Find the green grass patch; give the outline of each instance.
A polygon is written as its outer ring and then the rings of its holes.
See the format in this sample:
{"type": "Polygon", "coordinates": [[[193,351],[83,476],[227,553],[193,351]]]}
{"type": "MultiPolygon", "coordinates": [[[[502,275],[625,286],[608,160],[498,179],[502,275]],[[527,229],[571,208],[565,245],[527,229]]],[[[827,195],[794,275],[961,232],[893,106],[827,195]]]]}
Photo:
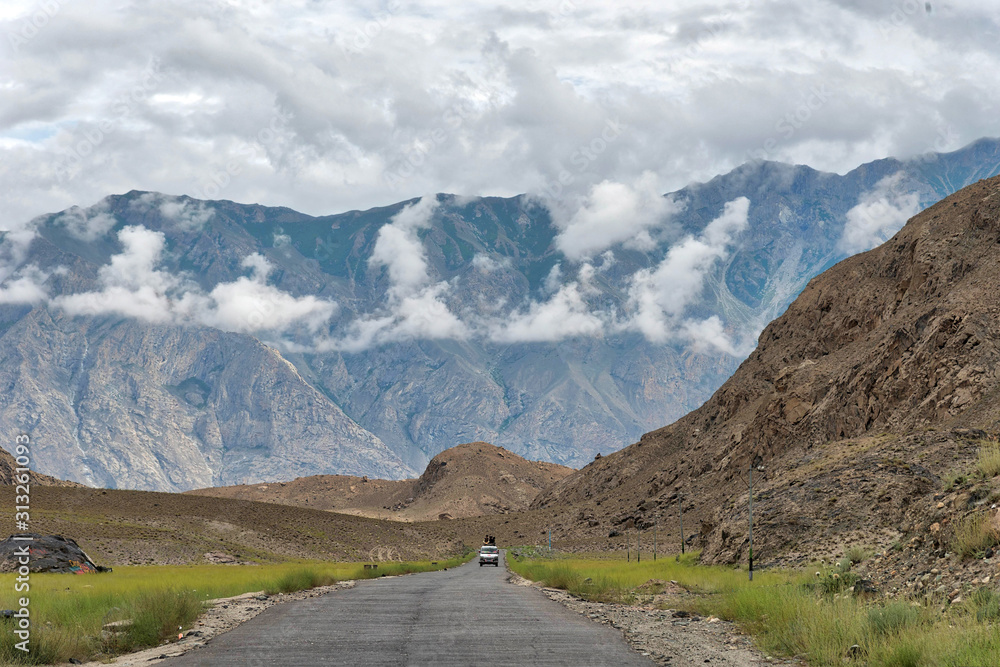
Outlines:
{"type": "Polygon", "coordinates": [[[1000,442],[996,441],[985,441],[978,451],[978,457],[976,467],[978,472],[986,479],[990,479],[1000,474],[1000,442]]]}
{"type": "Polygon", "coordinates": [[[297,562],[256,566],[211,565],[116,567],[112,573],[94,575],[32,574],[28,593],[14,591],[15,574],[0,574],[0,609],[17,609],[19,598],[26,595],[30,598],[31,628],[31,651],[26,655],[14,646],[17,639],[11,632],[0,632],[0,665],[50,664],[75,658],[81,660],[104,659],[176,639],[179,632],[188,630],[204,609],[206,601],[262,590],[270,594],[308,589],[341,581],[430,571],[459,565],[472,557],[466,554],[459,558],[438,561],[379,563],[377,568],[365,569],[361,563],[297,562]],[[123,632],[101,632],[104,625],[116,621],[132,621],[123,632]]]}
{"type": "Polygon", "coordinates": [[[953,550],[964,558],[981,557],[989,548],[1000,544],[1000,532],[993,525],[990,516],[983,512],[979,512],[967,516],[956,523],[953,536],[953,550]]]}
{"type": "Polygon", "coordinates": [[[905,599],[891,601],[854,596],[846,582],[854,582],[848,557],[833,567],[816,571],[765,570],[755,572],[753,583],[748,580],[746,569],[699,565],[689,557],[677,562],[672,557],[638,564],[616,559],[578,558],[528,558],[508,560],[512,568],[523,576],[595,600],[629,602],[650,579],[673,580],[695,594],[670,599],[672,607],[731,620],[753,635],[760,650],[770,655],[803,656],[811,665],[867,667],[984,667],[996,665],[1000,649],[1000,596],[986,588],[942,614],[938,605],[924,605],[905,599]],[[588,578],[598,595],[589,595],[585,583],[588,578]]]}

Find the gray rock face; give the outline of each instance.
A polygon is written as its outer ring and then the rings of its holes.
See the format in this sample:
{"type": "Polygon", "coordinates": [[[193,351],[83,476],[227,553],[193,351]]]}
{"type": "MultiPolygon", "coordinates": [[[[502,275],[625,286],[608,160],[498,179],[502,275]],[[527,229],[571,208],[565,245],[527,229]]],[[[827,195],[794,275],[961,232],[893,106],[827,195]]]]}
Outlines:
{"type": "MultiPolygon", "coordinates": [[[[103,313],[73,316],[49,304],[24,305],[0,304],[0,424],[6,432],[31,432],[37,469],[59,477],[108,487],[175,490],[330,473],[399,478],[415,476],[437,452],[463,442],[486,440],[526,457],[579,466],[638,439],[642,433],[667,424],[704,402],[738,366],[741,357],[679,343],[653,344],[631,331],[552,342],[498,343],[483,335],[460,340],[403,340],[350,352],[295,345],[199,325],[157,324],[103,313]]],[[[672,194],[686,206],[649,252],[615,246],[613,264],[598,272],[590,299],[610,311],[625,312],[630,277],[661,262],[679,237],[699,233],[738,196],[750,199],[749,225],[709,274],[692,316],[720,316],[730,337],[750,341],[818,274],[849,253],[840,242],[848,212],[890,175],[898,192],[915,193],[921,208],[980,178],[1000,172],[1000,141],[982,141],[958,152],[903,162],[883,159],[842,176],[774,163],[749,164],[723,176],[672,194]]],[[[38,220],[38,234],[17,266],[33,265],[49,274],[46,284],[53,297],[92,289],[112,256],[123,251],[116,233],[128,225],[141,225],[166,237],[159,269],[194,280],[204,291],[246,275],[245,257],[258,252],[273,265],[267,283],[296,297],[311,295],[339,304],[323,335],[341,337],[356,319],[381,312],[391,286],[387,270],[370,261],[379,231],[406,204],[317,218],[278,208],[176,199],[177,205],[206,212],[200,225],[180,224],[155,207],[136,206],[146,193],[107,197],[99,207],[110,223],[103,232],[82,240],[59,214],[38,220]]],[[[546,278],[558,263],[570,277],[576,268],[555,248],[556,231],[545,209],[525,197],[461,199],[441,195],[439,209],[419,237],[432,281],[448,281],[447,304],[454,314],[482,313],[486,305],[505,317],[547,297],[546,278]]]]}

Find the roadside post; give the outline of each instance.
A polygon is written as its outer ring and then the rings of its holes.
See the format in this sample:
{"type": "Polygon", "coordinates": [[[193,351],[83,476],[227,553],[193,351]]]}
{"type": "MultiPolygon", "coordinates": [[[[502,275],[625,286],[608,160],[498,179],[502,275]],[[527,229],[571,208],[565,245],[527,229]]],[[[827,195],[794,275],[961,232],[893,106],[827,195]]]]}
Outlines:
{"type": "Polygon", "coordinates": [[[749,577],[749,581],[753,581],[753,525],[752,502],[752,481],[753,463],[751,463],[749,470],[749,492],[748,503],[749,525],[749,565],[748,569],[749,577]]]}
{"type": "Polygon", "coordinates": [[[685,554],[685,542],[683,524],[683,508],[682,495],[678,492],[678,503],[680,526],[681,550],[681,554],[685,554]]]}

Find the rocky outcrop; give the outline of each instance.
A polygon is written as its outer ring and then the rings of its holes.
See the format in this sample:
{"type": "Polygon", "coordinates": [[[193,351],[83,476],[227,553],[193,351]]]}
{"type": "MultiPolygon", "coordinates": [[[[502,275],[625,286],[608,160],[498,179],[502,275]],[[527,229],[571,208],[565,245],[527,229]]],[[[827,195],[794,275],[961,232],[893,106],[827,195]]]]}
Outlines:
{"type": "Polygon", "coordinates": [[[790,307],[761,334],[758,347],[705,405],[669,426],[644,435],[637,444],[598,460],[558,483],[534,501],[535,508],[599,504],[598,514],[641,523],[665,511],[675,512],[680,497],[691,522],[704,520],[705,559],[730,560],[745,557],[748,548],[746,481],[753,461],[756,484],[755,505],[760,533],[754,546],[771,557],[795,548],[798,541],[823,535],[826,543],[864,528],[876,542],[882,530],[897,534],[918,519],[910,512],[942,487],[942,476],[974,461],[977,448],[1000,431],[1000,371],[1000,304],[1000,178],[974,184],[913,218],[894,238],[872,251],[849,258],[814,279],[790,307]]]}

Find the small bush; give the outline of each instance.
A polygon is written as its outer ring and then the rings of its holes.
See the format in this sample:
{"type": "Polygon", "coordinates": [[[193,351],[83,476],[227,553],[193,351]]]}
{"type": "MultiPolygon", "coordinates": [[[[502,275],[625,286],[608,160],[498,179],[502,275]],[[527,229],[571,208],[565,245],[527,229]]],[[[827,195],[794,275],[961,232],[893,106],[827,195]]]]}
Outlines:
{"type": "Polygon", "coordinates": [[[977,470],[984,477],[988,479],[1000,475],[1000,442],[995,441],[985,445],[980,448],[978,453],[977,470]]]}
{"type": "Polygon", "coordinates": [[[897,645],[889,655],[885,664],[889,667],[920,667],[924,664],[922,647],[914,644],[904,643],[897,645]]]}
{"type": "Polygon", "coordinates": [[[894,602],[881,607],[874,607],[868,610],[867,619],[867,626],[872,635],[879,636],[896,635],[906,628],[916,624],[919,617],[919,610],[903,602],[894,602]]]}
{"type": "Polygon", "coordinates": [[[955,527],[953,539],[953,550],[963,558],[978,557],[984,554],[988,548],[995,546],[1000,542],[1000,532],[993,525],[990,517],[983,513],[977,513],[968,516],[959,521],[955,527]]]}
{"type": "Polygon", "coordinates": [[[976,614],[977,621],[982,622],[993,622],[1000,621],[1000,595],[987,588],[980,588],[975,592],[971,598],[971,602],[976,614]]]}
{"type": "Polygon", "coordinates": [[[133,619],[133,623],[120,638],[110,637],[104,642],[112,644],[106,647],[116,652],[128,652],[141,647],[158,645],[163,639],[176,638],[179,626],[188,627],[204,609],[204,604],[193,591],[180,592],[166,591],[158,591],[140,595],[129,605],[131,609],[125,614],[133,619]]]}
{"type": "Polygon", "coordinates": [[[312,568],[304,568],[291,571],[283,575],[271,586],[264,591],[269,594],[282,593],[288,593],[310,589],[335,583],[336,578],[318,571],[312,568]]]}
{"type": "Polygon", "coordinates": [[[961,486],[967,481],[967,477],[965,474],[958,471],[948,471],[942,478],[943,491],[949,491],[961,486]]]}
{"type": "Polygon", "coordinates": [[[862,562],[870,556],[872,552],[870,548],[859,545],[852,545],[844,551],[845,558],[852,564],[857,564],[862,562]]]}

